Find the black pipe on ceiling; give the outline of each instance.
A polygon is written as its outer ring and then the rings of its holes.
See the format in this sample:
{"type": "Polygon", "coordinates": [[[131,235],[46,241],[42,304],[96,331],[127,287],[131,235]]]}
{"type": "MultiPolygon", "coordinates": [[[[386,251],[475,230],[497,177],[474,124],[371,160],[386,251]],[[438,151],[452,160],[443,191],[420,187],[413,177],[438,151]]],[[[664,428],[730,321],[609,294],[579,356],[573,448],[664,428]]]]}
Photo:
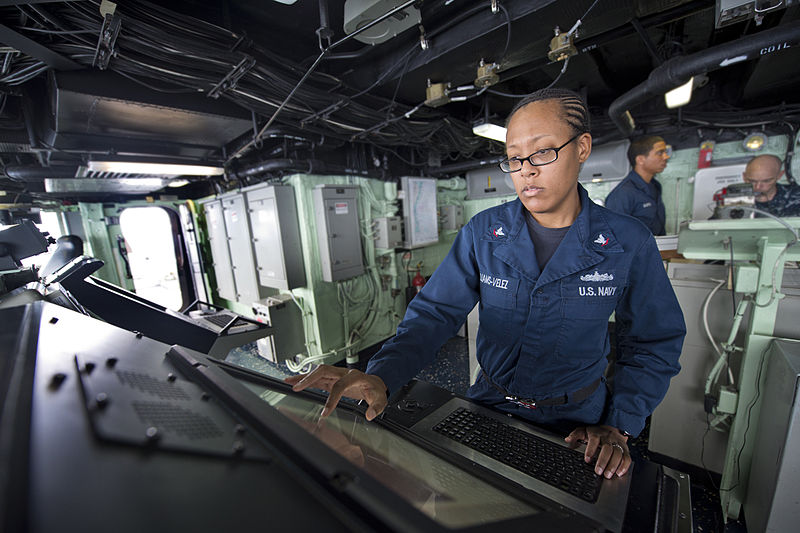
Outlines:
{"type": "Polygon", "coordinates": [[[377,170],[375,171],[351,168],[346,166],[328,163],[315,159],[273,159],[258,162],[238,169],[233,169],[228,172],[229,177],[239,179],[256,176],[273,172],[295,172],[309,174],[334,174],[355,175],[382,179],[386,178],[385,172],[377,170]]]}
{"type": "Polygon", "coordinates": [[[446,165],[438,167],[429,167],[429,173],[436,175],[451,175],[470,170],[481,168],[498,164],[505,159],[505,155],[492,158],[479,160],[473,160],[446,165]]]}
{"type": "Polygon", "coordinates": [[[797,21],[767,30],[684,57],[674,57],[652,71],[647,80],[616,99],[609,107],[608,115],[624,136],[630,137],[635,129],[635,122],[630,112],[631,108],[655,96],[659,96],[687,82],[690,77],[749,60],[786,48],[796,46],[800,40],[800,22],[797,21]]]}
{"type": "MultiPolygon", "coordinates": [[[[299,142],[305,142],[317,147],[325,145],[326,143],[330,144],[330,138],[322,134],[309,131],[294,130],[289,127],[284,125],[277,124],[270,127],[261,137],[262,142],[269,140],[287,140],[299,142]]],[[[236,152],[243,146],[247,145],[252,139],[252,135],[242,136],[236,141],[237,145],[231,148],[231,152],[236,152]]]]}
{"type": "Polygon", "coordinates": [[[11,179],[25,181],[34,181],[44,179],[54,179],[75,178],[77,170],[77,166],[50,166],[52,167],[16,165],[5,167],[4,171],[11,179]]]}

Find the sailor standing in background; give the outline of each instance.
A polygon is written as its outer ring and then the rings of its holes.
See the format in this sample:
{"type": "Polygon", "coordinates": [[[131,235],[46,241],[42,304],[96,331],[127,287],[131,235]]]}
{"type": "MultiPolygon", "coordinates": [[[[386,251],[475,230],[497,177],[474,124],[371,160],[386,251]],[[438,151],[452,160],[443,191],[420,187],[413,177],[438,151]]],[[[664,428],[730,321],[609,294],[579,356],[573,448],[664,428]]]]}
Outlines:
{"type": "Polygon", "coordinates": [[[782,170],[782,161],[777,156],[765,154],[754,157],[749,161],[743,174],[744,181],[752,185],[756,195],[755,199],[757,208],[779,217],[789,217],[800,216],[800,187],[796,184],[783,185],[776,182],[785,174],[782,170]]]}
{"type": "Polygon", "coordinates": [[[655,175],[663,172],[666,167],[669,156],[664,139],[658,136],[648,136],[636,139],[632,142],[628,150],[628,157],[633,169],[624,180],[611,191],[605,201],[605,206],[611,210],[637,218],[649,228],[653,235],[665,235],[665,209],[662,199],[662,188],[660,183],[655,179],[655,175]]]}
{"type": "Polygon", "coordinates": [[[477,213],[459,233],[446,258],[410,304],[397,332],[370,361],[366,371],[323,365],[307,375],[287,378],[297,391],[313,386],[331,392],[322,415],[329,414],[343,395],[368,401],[367,418],[372,419],[385,409],[388,398],[435,358],[440,347],[457,332],[476,303],[480,304],[477,356],[483,374],[467,391],[468,398],[567,433],[566,442],[573,446],[585,440],[584,460],[595,463],[595,472],[608,478],[627,474],[631,461],[626,439],[642,431],[647,417],[664,397],[671,379],[680,369],[678,361],[685,332],[684,320],[652,234],[638,222],[594,204],[578,181],[579,168],[592,151],[588,109],[579,94],[563,89],[544,89],[531,94],[514,108],[508,121],[507,158],[499,164],[502,171],[511,174],[518,199],[477,213]],[[615,311],[618,343],[613,390],[607,390],[604,377],[609,352],[608,319],[615,311]]]}

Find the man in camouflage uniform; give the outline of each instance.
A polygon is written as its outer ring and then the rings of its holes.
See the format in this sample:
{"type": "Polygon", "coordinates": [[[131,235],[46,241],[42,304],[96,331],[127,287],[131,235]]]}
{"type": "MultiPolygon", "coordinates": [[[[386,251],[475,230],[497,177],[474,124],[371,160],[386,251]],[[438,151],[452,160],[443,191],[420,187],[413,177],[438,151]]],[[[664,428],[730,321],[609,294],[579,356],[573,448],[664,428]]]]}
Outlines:
{"type": "Polygon", "coordinates": [[[755,207],[779,217],[800,216],[800,186],[793,183],[788,185],[778,184],[777,182],[785,172],[781,170],[782,161],[774,155],[759,155],[750,160],[743,174],[744,181],[752,185],[756,196],[756,203],[755,207]]]}

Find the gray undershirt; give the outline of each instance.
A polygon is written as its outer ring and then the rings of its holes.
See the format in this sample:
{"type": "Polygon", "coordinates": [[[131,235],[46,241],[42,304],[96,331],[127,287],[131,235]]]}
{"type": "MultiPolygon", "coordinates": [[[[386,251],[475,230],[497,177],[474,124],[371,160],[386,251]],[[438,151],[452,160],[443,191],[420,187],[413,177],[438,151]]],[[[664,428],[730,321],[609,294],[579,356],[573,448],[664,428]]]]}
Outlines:
{"type": "Polygon", "coordinates": [[[526,221],[531,238],[534,244],[536,256],[540,271],[543,271],[547,263],[553,255],[571,226],[560,228],[548,228],[540,225],[529,212],[526,212],[526,221]]]}

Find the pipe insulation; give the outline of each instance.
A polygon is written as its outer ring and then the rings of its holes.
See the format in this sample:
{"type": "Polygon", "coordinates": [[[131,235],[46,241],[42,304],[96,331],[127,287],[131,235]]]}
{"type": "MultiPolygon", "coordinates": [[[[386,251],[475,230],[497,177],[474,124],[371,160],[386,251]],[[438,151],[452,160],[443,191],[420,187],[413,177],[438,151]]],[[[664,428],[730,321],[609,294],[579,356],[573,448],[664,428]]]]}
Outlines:
{"type": "Polygon", "coordinates": [[[20,181],[35,181],[43,179],[59,179],[76,178],[77,166],[58,166],[46,167],[35,165],[15,165],[4,167],[5,174],[12,179],[20,181]]]}
{"type": "Polygon", "coordinates": [[[339,174],[371,177],[379,179],[385,179],[384,173],[378,170],[374,171],[364,170],[328,163],[315,159],[272,159],[259,162],[239,168],[230,169],[228,173],[231,177],[238,178],[257,176],[273,172],[294,172],[306,174],[335,175],[339,174]]]}
{"type": "Polygon", "coordinates": [[[662,95],[668,91],[685,83],[694,75],[702,74],[745,61],[754,59],[798,45],[800,41],[800,20],[744,37],[732,42],[716,46],[688,56],[674,57],[652,71],[646,80],[618,98],[610,105],[608,113],[612,121],[626,137],[630,137],[636,128],[630,109],[652,97],[662,95]]]}

